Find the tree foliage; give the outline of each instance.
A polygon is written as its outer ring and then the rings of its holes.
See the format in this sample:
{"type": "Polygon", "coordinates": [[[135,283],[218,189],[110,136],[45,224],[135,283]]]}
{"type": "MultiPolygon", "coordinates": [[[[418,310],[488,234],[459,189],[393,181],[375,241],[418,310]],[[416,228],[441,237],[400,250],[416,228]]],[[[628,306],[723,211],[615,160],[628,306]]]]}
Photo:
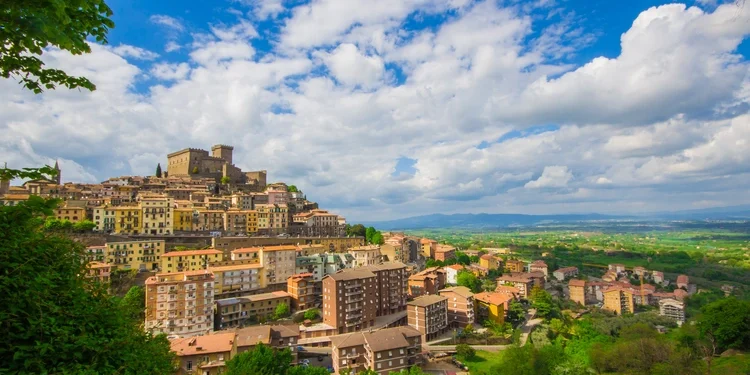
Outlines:
{"type": "Polygon", "coordinates": [[[51,214],[56,203],[32,195],[27,201],[11,207],[0,207],[0,332],[0,373],[43,374],[164,374],[173,372],[173,355],[164,336],[152,336],[141,329],[141,322],[132,320],[115,299],[109,296],[104,285],[100,284],[97,279],[87,277],[84,247],[61,234],[43,230],[43,216],[51,214]]]}
{"type": "Polygon", "coordinates": [[[389,375],[423,375],[425,374],[420,367],[415,365],[408,369],[404,369],[398,372],[390,372],[389,375]]]}
{"type": "Polygon", "coordinates": [[[245,375],[249,374],[270,375],[286,375],[292,361],[292,354],[289,349],[277,350],[263,344],[258,344],[254,349],[236,355],[226,363],[226,375],[245,375]]]}
{"type": "Polygon", "coordinates": [[[476,352],[474,348],[467,344],[459,344],[457,345],[456,346],[456,354],[460,359],[465,360],[470,360],[474,358],[476,354],[476,352]]]}
{"type": "Polygon", "coordinates": [[[288,185],[287,190],[289,192],[299,192],[299,189],[294,185],[288,185]]]}
{"type": "Polygon", "coordinates": [[[381,232],[380,231],[376,231],[373,235],[371,239],[371,243],[374,244],[378,245],[382,245],[386,242],[384,242],[384,238],[381,232]]]}
{"type": "Polygon", "coordinates": [[[229,184],[231,180],[229,176],[222,176],[220,180],[220,183],[224,185],[225,185],[229,184]]]}
{"type": "Polygon", "coordinates": [[[69,52],[74,55],[92,52],[86,40],[91,36],[97,43],[107,44],[106,33],[115,26],[111,19],[112,11],[103,0],[82,0],[48,1],[29,0],[25,1],[7,0],[0,0],[0,5],[3,10],[0,14],[0,75],[6,78],[14,77],[20,79],[20,83],[27,89],[39,94],[45,89],[53,89],[59,84],[71,89],[81,87],[94,91],[96,86],[85,77],[73,77],[58,69],[46,68],[40,57],[46,48],[52,46],[69,52]]]}
{"type": "Polygon", "coordinates": [[[279,319],[287,317],[290,315],[290,310],[289,305],[283,302],[277,305],[275,311],[274,315],[275,319],[279,319]]]}
{"type": "Polygon", "coordinates": [[[750,349],[750,301],[743,301],[732,298],[725,298],[709,304],[703,307],[697,321],[700,332],[703,338],[715,340],[718,352],[722,352],[727,349],[735,349],[746,350],[750,349]]]}
{"type": "Polygon", "coordinates": [[[560,316],[560,311],[559,307],[553,299],[550,293],[536,286],[532,289],[530,298],[533,308],[535,308],[538,316],[547,320],[560,316]]]}
{"type": "Polygon", "coordinates": [[[160,163],[158,163],[156,168],[155,175],[157,178],[161,178],[162,176],[162,169],[160,163]]]}
{"type": "Polygon", "coordinates": [[[516,300],[512,300],[509,304],[507,316],[509,321],[515,323],[522,321],[524,319],[526,312],[523,306],[520,302],[516,300]]]}
{"type": "Polygon", "coordinates": [[[309,320],[313,320],[319,317],[320,315],[320,311],[316,308],[312,308],[304,312],[304,318],[309,320]]]}
{"type": "Polygon", "coordinates": [[[481,282],[476,275],[469,271],[463,270],[458,272],[457,277],[457,285],[466,287],[470,289],[473,293],[477,293],[481,292],[482,286],[481,282]]]}
{"type": "Polygon", "coordinates": [[[133,286],[128,291],[124,297],[118,302],[121,309],[132,321],[141,322],[145,320],[145,291],[143,287],[137,286],[133,286]]]}
{"type": "Polygon", "coordinates": [[[38,179],[51,179],[57,175],[57,170],[47,164],[43,167],[39,168],[32,168],[12,169],[5,167],[0,169],[0,180],[27,179],[35,180],[38,179]]]}
{"type": "Polygon", "coordinates": [[[362,237],[366,237],[366,230],[365,226],[361,224],[349,225],[347,223],[346,232],[348,236],[351,236],[362,237]]]}
{"type": "Polygon", "coordinates": [[[372,238],[376,232],[376,230],[375,228],[371,226],[372,227],[367,227],[365,234],[365,238],[367,242],[368,243],[372,243],[372,238]]]}

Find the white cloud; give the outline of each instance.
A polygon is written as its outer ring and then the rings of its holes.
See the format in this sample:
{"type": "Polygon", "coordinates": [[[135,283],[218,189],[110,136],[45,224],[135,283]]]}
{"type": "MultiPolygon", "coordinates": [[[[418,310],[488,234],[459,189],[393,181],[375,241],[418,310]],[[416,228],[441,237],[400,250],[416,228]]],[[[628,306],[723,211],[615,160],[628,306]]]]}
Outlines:
{"type": "Polygon", "coordinates": [[[173,64],[165,63],[159,63],[152,66],[151,74],[157,78],[163,80],[181,80],[185,79],[190,71],[190,66],[186,63],[173,64]]]}
{"type": "Polygon", "coordinates": [[[530,181],[523,186],[526,188],[534,189],[543,188],[557,188],[566,187],[573,177],[572,173],[569,171],[567,166],[546,166],[541,175],[537,180],[530,181]]]}
{"type": "Polygon", "coordinates": [[[712,14],[673,5],[645,10],[622,38],[623,52],[617,58],[593,60],[575,67],[557,62],[556,58],[581,48],[563,49],[556,40],[575,30],[574,22],[545,32],[518,7],[500,8],[496,2],[451,3],[436,1],[414,2],[355,2],[317,1],[295,8],[278,35],[264,36],[273,44],[273,51],[257,54],[251,43],[260,36],[251,21],[209,26],[210,33],[193,35],[192,43],[180,41],[190,61],[158,61],[143,70],[109,48],[93,44],[91,55],[73,56],[53,49],[43,55],[47,65],[88,77],[99,87],[96,92],[57,90],[35,95],[20,90],[13,80],[0,80],[0,158],[16,166],[31,166],[57,158],[77,163],[64,168],[63,175],[86,181],[133,173],[150,174],[167,153],[185,147],[208,148],[217,142],[235,145],[235,164],[246,170],[268,169],[272,180],[283,180],[301,186],[309,197],[355,221],[437,212],[570,212],[658,210],[679,208],[698,201],[720,204],[750,203],[744,188],[750,181],[747,144],[750,140],[750,77],[746,60],[735,57],[737,42],[748,34],[742,13],[730,24],[722,7],[712,14]],[[405,32],[398,25],[414,10],[427,14],[439,12],[455,6],[443,26],[405,32]],[[413,176],[391,176],[400,156],[417,160],[413,176]],[[511,137],[508,133],[529,126],[543,126],[558,123],[559,129],[511,137]],[[389,66],[398,66],[403,80],[397,83],[389,66]],[[643,78],[647,72],[659,72],[659,76],[643,78]],[[140,80],[148,74],[161,81],[140,80]],[[533,42],[538,35],[548,35],[538,43],[533,42]]]}
{"type": "Polygon", "coordinates": [[[164,48],[166,52],[172,52],[180,50],[183,47],[174,41],[168,41],[164,48]]]}
{"type": "Polygon", "coordinates": [[[383,78],[384,70],[384,64],[381,58],[377,56],[366,56],[361,53],[355,45],[349,44],[340,44],[332,53],[328,54],[321,53],[320,55],[336,79],[341,82],[348,85],[361,85],[367,87],[375,86],[383,78]]]}
{"type": "Polygon", "coordinates": [[[142,48],[129,45],[124,45],[122,44],[118,46],[111,49],[113,52],[123,57],[131,57],[140,60],[154,60],[160,56],[156,53],[146,50],[142,48]]]}
{"type": "Polygon", "coordinates": [[[257,18],[262,20],[266,19],[270,17],[274,17],[281,13],[285,10],[282,0],[256,0],[250,2],[254,7],[254,13],[257,18]]]}
{"type": "Polygon", "coordinates": [[[153,23],[165,26],[177,32],[182,32],[185,28],[181,21],[173,17],[166,15],[152,15],[149,20],[153,23]]]}

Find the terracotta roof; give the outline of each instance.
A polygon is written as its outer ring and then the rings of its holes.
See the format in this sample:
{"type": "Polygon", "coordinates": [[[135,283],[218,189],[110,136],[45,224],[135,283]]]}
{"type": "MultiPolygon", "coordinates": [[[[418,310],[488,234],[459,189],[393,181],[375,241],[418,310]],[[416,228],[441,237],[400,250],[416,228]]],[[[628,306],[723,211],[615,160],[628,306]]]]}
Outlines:
{"type": "Polygon", "coordinates": [[[677,283],[682,283],[686,284],[690,281],[689,280],[688,276],[684,275],[679,275],[676,280],[677,283]]]}
{"type": "Polygon", "coordinates": [[[170,344],[171,350],[179,356],[201,355],[211,353],[218,353],[231,351],[235,337],[235,332],[229,332],[225,333],[216,333],[207,335],[176,339],[170,340],[170,344]]]}
{"type": "Polygon", "coordinates": [[[265,344],[269,344],[271,336],[271,326],[265,325],[258,326],[253,326],[240,329],[236,331],[236,339],[238,347],[251,346],[257,345],[259,343],[265,344]]]}
{"type": "Polygon", "coordinates": [[[537,260],[531,263],[532,266],[543,267],[548,267],[546,263],[543,261],[541,260],[537,260]]]}
{"type": "Polygon", "coordinates": [[[406,268],[406,265],[400,262],[390,262],[386,263],[379,264],[362,267],[359,268],[373,272],[378,271],[393,270],[402,269],[406,268]]]}
{"type": "Polygon", "coordinates": [[[585,280],[575,279],[571,279],[569,282],[569,286],[585,287],[586,286],[586,282],[585,280]]]}
{"type": "Polygon", "coordinates": [[[575,271],[576,273],[578,271],[577,267],[566,267],[558,269],[554,272],[562,272],[564,273],[571,272],[575,271]]]}
{"type": "Polygon", "coordinates": [[[25,200],[29,199],[29,196],[31,195],[25,194],[6,194],[2,196],[2,199],[7,200],[25,200]]]}
{"type": "Polygon", "coordinates": [[[474,295],[470,290],[469,288],[462,286],[455,286],[457,287],[452,287],[446,288],[439,290],[439,292],[442,296],[442,293],[447,292],[451,292],[466,298],[471,297],[474,295]]]}
{"type": "Polygon", "coordinates": [[[464,269],[465,268],[461,265],[456,264],[448,266],[444,267],[453,269],[457,271],[460,271],[464,269]]]}
{"type": "Polygon", "coordinates": [[[250,247],[248,248],[239,248],[231,251],[232,254],[241,253],[248,253],[259,252],[260,249],[256,247],[250,247]]]}
{"type": "Polygon", "coordinates": [[[368,270],[360,269],[345,269],[338,272],[328,275],[324,278],[330,278],[336,281],[343,281],[361,279],[375,277],[375,274],[368,270]]]}
{"type": "Polygon", "coordinates": [[[494,257],[492,255],[488,254],[485,254],[481,256],[480,259],[488,260],[492,260],[494,257]]]}
{"type": "Polygon", "coordinates": [[[224,254],[220,251],[215,249],[206,249],[204,250],[194,250],[174,251],[163,254],[162,257],[184,256],[203,255],[211,255],[224,254]]]}
{"type": "Polygon", "coordinates": [[[480,301],[494,305],[501,305],[507,302],[512,299],[512,296],[504,293],[492,292],[483,292],[474,295],[474,298],[479,301],[480,301]]]}
{"type": "Polygon", "coordinates": [[[220,266],[210,266],[209,264],[208,270],[211,271],[218,272],[238,270],[264,268],[260,263],[249,263],[247,264],[226,265],[220,266]]]}
{"type": "Polygon", "coordinates": [[[521,292],[518,288],[511,286],[504,285],[500,285],[496,287],[495,292],[509,294],[518,294],[521,292]]]}
{"type": "Polygon", "coordinates": [[[282,291],[274,291],[274,292],[259,294],[241,297],[239,298],[245,298],[251,301],[262,301],[279,298],[290,297],[289,293],[282,291]]]}
{"type": "Polygon", "coordinates": [[[425,295],[417,298],[412,301],[408,302],[407,305],[412,306],[426,307],[427,306],[444,301],[447,301],[447,297],[436,295],[425,295]]]}

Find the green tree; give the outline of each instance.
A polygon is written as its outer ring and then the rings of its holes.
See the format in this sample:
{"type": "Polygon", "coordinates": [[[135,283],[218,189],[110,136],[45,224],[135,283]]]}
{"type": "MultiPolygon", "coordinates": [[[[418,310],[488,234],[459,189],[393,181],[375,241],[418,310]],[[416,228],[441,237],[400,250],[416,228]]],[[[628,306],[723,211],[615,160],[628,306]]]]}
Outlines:
{"type": "Polygon", "coordinates": [[[520,302],[516,300],[512,300],[509,304],[507,316],[509,321],[516,323],[522,321],[525,317],[526,312],[523,306],[520,302]]]}
{"type": "Polygon", "coordinates": [[[470,360],[474,358],[476,354],[476,352],[474,348],[467,344],[459,344],[457,345],[456,346],[456,354],[459,359],[464,360],[470,360]]]}
{"type": "Polygon", "coordinates": [[[199,172],[199,170],[197,166],[195,166],[191,171],[192,174],[198,174],[199,172]]]}
{"type": "Polygon", "coordinates": [[[290,309],[288,305],[288,304],[282,302],[277,305],[275,310],[274,317],[275,319],[279,319],[287,317],[290,313],[290,309]]]}
{"type": "Polygon", "coordinates": [[[372,243],[372,238],[376,232],[376,229],[373,227],[368,227],[366,230],[365,234],[365,238],[367,243],[372,243]]]}
{"type": "Polygon", "coordinates": [[[58,69],[47,69],[39,57],[43,54],[45,48],[53,46],[76,55],[92,52],[86,40],[90,37],[100,44],[107,44],[106,33],[115,25],[111,19],[112,11],[103,0],[32,1],[1,0],[0,4],[3,10],[0,19],[0,76],[7,78],[13,77],[18,79],[25,88],[39,94],[45,89],[53,89],[59,84],[71,89],[81,87],[95,91],[95,85],[84,77],[73,77],[58,69]]]}
{"type": "Polygon", "coordinates": [[[51,179],[57,175],[57,170],[46,164],[43,168],[32,168],[12,169],[5,167],[0,169],[0,180],[27,179],[35,180],[36,179],[51,179]]]}
{"type": "Polygon", "coordinates": [[[750,301],[743,301],[730,297],[713,302],[703,307],[697,320],[697,324],[703,338],[715,341],[717,352],[721,353],[725,350],[730,348],[735,349],[746,350],[750,349],[750,301]]]}
{"type": "Polygon", "coordinates": [[[124,297],[119,302],[121,310],[132,320],[138,322],[144,321],[145,317],[145,292],[143,288],[139,286],[133,286],[128,291],[124,297]]]}
{"type": "Polygon", "coordinates": [[[245,375],[249,374],[270,375],[286,375],[292,361],[292,354],[289,349],[277,350],[266,345],[262,344],[258,344],[254,349],[236,355],[226,363],[226,375],[245,375]]]}
{"type": "Polygon", "coordinates": [[[390,372],[389,375],[423,375],[425,374],[420,367],[415,365],[408,369],[404,369],[398,372],[390,372]]]}
{"type": "Polygon", "coordinates": [[[320,311],[316,308],[312,308],[304,312],[304,318],[309,320],[313,320],[319,317],[320,313],[320,311]]]}
{"type": "Polygon", "coordinates": [[[476,275],[469,271],[463,270],[457,274],[457,286],[463,286],[469,288],[472,292],[477,293],[481,292],[481,282],[476,275]]]}
{"type": "Polygon", "coordinates": [[[560,316],[559,306],[552,300],[552,296],[548,292],[536,285],[531,292],[531,297],[532,307],[536,309],[538,316],[547,320],[551,319],[551,318],[560,316]]]}
{"type": "Polygon", "coordinates": [[[289,192],[299,192],[298,188],[294,185],[288,185],[287,190],[289,192]]]}
{"type": "Polygon", "coordinates": [[[95,223],[89,220],[83,220],[73,224],[73,230],[79,232],[86,232],[91,231],[96,227],[95,223]]]}
{"type": "Polygon", "coordinates": [[[471,264],[471,260],[469,256],[465,254],[459,254],[461,255],[457,255],[456,259],[457,263],[463,265],[467,265],[471,264]]]}
{"type": "Polygon", "coordinates": [[[29,200],[16,206],[0,208],[0,267],[4,275],[0,279],[0,331],[4,332],[0,339],[0,373],[43,374],[164,374],[173,372],[173,355],[170,351],[168,341],[164,335],[154,337],[142,330],[140,321],[134,321],[120,307],[118,301],[109,296],[104,285],[100,284],[97,279],[86,277],[85,251],[84,246],[59,233],[42,230],[44,216],[50,215],[57,202],[31,196],[29,200]]]}
{"type": "Polygon", "coordinates": [[[160,163],[158,163],[156,169],[155,175],[157,178],[161,178],[162,176],[162,169],[160,165],[160,163]]]}
{"type": "Polygon", "coordinates": [[[381,232],[380,231],[376,231],[373,235],[371,239],[371,242],[374,244],[378,245],[382,245],[386,242],[384,242],[384,238],[381,232]]]}
{"type": "Polygon", "coordinates": [[[347,231],[347,235],[352,236],[362,237],[366,237],[366,228],[361,224],[356,224],[354,225],[349,227],[349,230],[347,231]]]}
{"type": "Polygon", "coordinates": [[[222,176],[220,180],[220,183],[224,185],[225,185],[229,184],[231,180],[229,176],[222,176]]]}

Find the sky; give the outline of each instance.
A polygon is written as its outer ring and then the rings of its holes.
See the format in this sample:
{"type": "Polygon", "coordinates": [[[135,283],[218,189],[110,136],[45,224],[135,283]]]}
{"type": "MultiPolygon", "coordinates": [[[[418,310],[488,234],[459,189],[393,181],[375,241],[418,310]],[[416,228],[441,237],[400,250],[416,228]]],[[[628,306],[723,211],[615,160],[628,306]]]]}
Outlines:
{"type": "Polygon", "coordinates": [[[110,31],[108,45],[91,44],[91,54],[76,56],[51,48],[42,55],[46,65],[90,78],[98,87],[94,92],[61,88],[36,95],[22,89],[15,79],[0,79],[0,159],[12,167],[29,167],[60,162],[63,181],[96,182],[123,175],[153,175],[158,162],[166,169],[166,154],[187,147],[208,149],[217,143],[234,145],[234,164],[245,170],[268,169],[270,180],[295,184],[322,207],[346,216],[350,222],[382,220],[434,213],[638,213],[750,204],[750,41],[750,5],[701,0],[683,4],[658,1],[519,0],[251,0],[183,1],[108,0],[116,27],[110,31]]]}

